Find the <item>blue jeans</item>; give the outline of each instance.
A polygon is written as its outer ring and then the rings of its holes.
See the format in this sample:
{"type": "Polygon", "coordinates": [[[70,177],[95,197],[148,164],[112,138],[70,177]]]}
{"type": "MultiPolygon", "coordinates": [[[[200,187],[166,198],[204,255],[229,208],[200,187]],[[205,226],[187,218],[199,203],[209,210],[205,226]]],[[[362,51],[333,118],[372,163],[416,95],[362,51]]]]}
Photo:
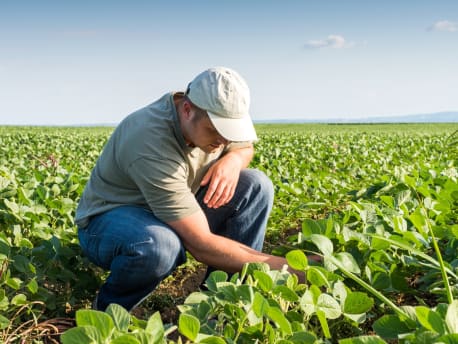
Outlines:
{"type": "MultiPolygon", "coordinates": [[[[177,267],[186,261],[185,249],[179,237],[170,226],[159,220],[149,209],[133,206],[121,206],[91,218],[87,227],[78,229],[79,242],[85,255],[95,264],[111,272],[99,291],[97,299],[97,308],[103,310],[111,303],[116,303],[129,310],[135,307],[155,289],[157,285],[177,267]]],[[[229,203],[217,209],[210,209],[203,203],[206,187],[201,188],[196,194],[196,198],[207,218],[210,228],[213,233],[227,237],[244,244],[258,251],[262,250],[267,220],[273,203],[273,187],[271,182],[261,171],[250,169],[241,170],[240,178],[233,197],[229,203]]]]}

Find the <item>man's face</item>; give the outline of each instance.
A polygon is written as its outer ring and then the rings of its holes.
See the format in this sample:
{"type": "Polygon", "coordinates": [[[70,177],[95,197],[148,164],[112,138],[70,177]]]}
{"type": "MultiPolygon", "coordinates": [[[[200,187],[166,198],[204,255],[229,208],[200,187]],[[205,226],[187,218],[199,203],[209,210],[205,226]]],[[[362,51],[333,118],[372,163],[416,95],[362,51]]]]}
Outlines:
{"type": "Polygon", "coordinates": [[[207,153],[213,153],[221,149],[230,142],[220,135],[215,128],[211,122],[208,116],[201,116],[199,117],[193,116],[189,123],[188,138],[192,145],[198,147],[207,153]]]}

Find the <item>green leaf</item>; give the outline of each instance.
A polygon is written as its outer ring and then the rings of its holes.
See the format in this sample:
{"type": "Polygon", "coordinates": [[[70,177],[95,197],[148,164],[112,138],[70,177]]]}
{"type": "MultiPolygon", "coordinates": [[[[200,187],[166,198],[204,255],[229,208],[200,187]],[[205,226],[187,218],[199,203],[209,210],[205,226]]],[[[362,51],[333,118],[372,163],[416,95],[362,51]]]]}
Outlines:
{"type": "Polygon", "coordinates": [[[349,338],[339,340],[338,344],[387,344],[384,340],[377,336],[361,336],[357,337],[349,338]]]}
{"type": "Polygon", "coordinates": [[[126,310],[121,306],[113,303],[108,306],[105,312],[109,315],[110,315],[113,320],[116,329],[122,332],[127,332],[131,317],[128,311],[126,310]]]}
{"type": "Polygon", "coordinates": [[[298,331],[293,333],[293,335],[288,338],[289,341],[294,343],[301,344],[312,344],[316,343],[317,339],[315,335],[313,333],[305,331],[298,331]]]}
{"type": "Polygon", "coordinates": [[[3,329],[7,328],[10,324],[10,320],[4,316],[0,314],[0,329],[3,329]]]}
{"type": "Polygon", "coordinates": [[[32,294],[36,294],[38,291],[38,284],[36,280],[34,279],[30,281],[27,285],[27,289],[29,289],[29,290],[32,294]]]}
{"type": "Polygon", "coordinates": [[[317,310],[317,316],[319,320],[321,327],[326,338],[331,338],[331,334],[329,328],[328,322],[327,322],[325,313],[321,310],[317,310]]]}
{"type": "Polygon", "coordinates": [[[413,213],[408,217],[420,234],[423,234],[428,232],[428,227],[427,225],[425,216],[421,213],[421,209],[417,208],[414,213],[413,213]]]}
{"type": "Polygon", "coordinates": [[[383,338],[390,339],[397,339],[399,335],[404,334],[410,332],[410,329],[405,322],[401,321],[398,316],[392,315],[385,315],[380,318],[374,322],[373,327],[377,334],[383,338]]]}
{"type": "Polygon", "coordinates": [[[209,290],[214,292],[218,291],[218,289],[217,284],[221,282],[226,282],[228,277],[227,273],[223,271],[213,271],[207,279],[206,281],[206,285],[209,290]]]}
{"type": "Polygon", "coordinates": [[[255,292],[254,296],[253,305],[252,303],[253,310],[256,316],[261,317],[262,317],[267,314],[267,312],[269,308],[269,304],[265,298],[258,292],[255,292]]]}
{"type": "Polygon", "coordinates": [[[22,294],[18,294],[14,296],[11,301],[11,304],[16,305],[23,305],[27,304],[27,299],[26,295],[22,294]]]}
{"type": "Polygon", "coordinates": [[[310,283],[319,287],[325,286],[330,287],[330,284],[326,276],[323,272],[319,267],[310,266],[307,272],[307,279],[310,283]]]}
{"type": "Polygon", "coordinates": [[[130,334],[135,337],[135,339],[139,341],[142,344],[150,344],[154,343],[155,344],[151,335],[150,334],[143,331],[141,332],[137,332],[130,334]]]}
{"type": "Polygon", "coordinates": [[[283,313],[279,308],[275,307],[269,307],[269,308],[267,312],[267,316],[279,327],[282,332],[288,334],[292,334],[292,330],[291,325],[283,313]]]}
{"type": "Polygon", "coordinates": [[[369,297],[366,293],[360,292],[351,292],[353,293],[348,293],[343,307],[343,311],[348,314],[361,314],[369,311],[372,307],[374,303],[373,299],[369,297]]]}
{"type": "Polygon", "coordinates": [[[226,344],[226,341],[223,339],[219,337],[214,336],[210,336],[200,340],[199,343],[210,344],[226,344]]]}
{"type": "Polygon", "coordinates": [[[71,328],[61,335],[60,339],[63,344],[94,344],[103,343],[104,341],[100,332],[95,326],[91,326],[87,325],[88,326],[77,327],[71,328]]]}
{"type": "Polygon", "coordinates": [[[299,300],[299,298],[297,294],[292,290],[288,288],[289,287],[282,285],[278,285],[280,286],[275,287],[273,291],[274,294],[279,296],[286,301],[293,302],[295,302],[299,300]]]}
{"type": "Polygon", "coordinates": [[[448,328],[451,333],[458,334],[458,301],[456,298],[448,307],[445,320],[448,328]]]}
{"type": "Polygon", "coordinates": [[[185,303],[186,304],[191,304],[189,305],[195,304],[199,304],[208,300],[209,296],[202,292],[193,292],[186,298],[185,303]]]}
{"type": "Polygon", "coordinates": [[[9,208],[13,214],[19,214],[20,208],[19,210],[19,205],[14,202],[9,201],[8,199],[4,199],[4,202],[7,208],[9,208]]]}
{"type": "Polygon", "coordinates": [[[294,250],[287,253],[286,256],[287,261],[290,267],[297,270],[302,271],[306,270],[308,266],[308,260],[306,256],[303,251],[299,250],[294,250]]]}
{"type": "Polygon", "coordinates": [[[365,293],[360,292],[356,292],[348,293],[343,307],[343,311],[348,314],[360,314],[368,312],[374,304],[374,300],[365,293]]]}
{"type": "Polygon", "coordinates": [[[178,327],[181,334],[182,334],[186,337],[192,341],[194,341],[196,338],[200,330],[200,324],[199,320],[195,317],[191,315],[183,313],[179,315],[179,318],[178,327]]]}
{"type": "Polygon", "coordinates": [[[397,207],[399,207],[405,203],[411,200],[411,194],[410,190],[403,190],[397,194],[395,199],[397,207]]]}
{"type": "Polygon", "coordinates": [[[21,255],[17,255],[12,258],[13,260],[13,266],[20,272],[25,273],[29,271],[29,261],[25,256],[21,255]]]}
{"type": "Polygon", "coordinates": [[[323,235],[316,234],[312,234],[310,238],[311,240],[318,248],[323,254],[324,256],[331,255],[332,255],[333,251],[333,245],[331,240],[325,236],[323,235]]]}
{"type": "Polygon", "coordinates": [[[108,339],[111,335],[115,328],[113,320],[111,316],[104,312],[93,310],[81,309],[76,312],[76,320],[77,326],[95,326],[99,330],[100,334],[104,340],[108,339]]]}
{"type": "Polygon", "coordinates": [[[419,306],[415,308],[415,313],[420,324],[428,330],[430,330],[440,334],[445,334],[445,325],[444,321],[439,314],[425,306],[419,306]]]}
{"type": "Polygon", "coordinates": [[[266,292],[270,292],[273,286],[273,281],[271,277],[266,273],[262,271],[258,271],[256,270],[252,273],[255,278],[259,287],[264,291],[266,292]]]}
{"type": "Polygon", "coordinates": [[[313,234],[322,234],[321,228],[319,224],[315,221],[310,219],[306,219],[306,220],[302,222],[302,232],[305,238],[307,238],[311,236],[313,234]]]}
{"type": "Polygon", "coordinates": [[[453,334],[449,334],[442,336],[439,339],[438,337],[436,343],[453,344],[458,344],[458,334],[454,333],[453,334]]]}
{"type": "Polygon", "coordinates": [[[164,338],[164,328],[162,320],[159,312],[155,312],[148,320],[147,325],[145,331],[149,333],[152,337],[154,342],[160,342],[160,340],[164,338]]]}
{"type": "Polygon", "coordinates": [[[6,284],[13,289],[18,290],[20,287],[23,281],[21,279],[17,278],[7,278],[6,280],[6,284]]]}
{"type": "Polygon", "coordinates": [[[348,271],[356,274],[360,274],[361,272],[359,267],[356,261],[352,255],[350,253],[346,252],[340,252],[335,255],[335,257],[341,264],[340,268],[343,268],[348,271]]]}
{"type": "Polygon", "coordinates": [[[322,293],[318,298],[316,306],[317,308],[317,313],[319,309],[323,312],[327,319],[337,319],[342,314],[341,311],[340,305],[332,296],[322,293]]]}
{"type": "Polygon", "coordinates": [[[125,334],[121,336],[114,339],[110,341],[110,344],[141,344],[141,342],[131,334],[125,334]]]}

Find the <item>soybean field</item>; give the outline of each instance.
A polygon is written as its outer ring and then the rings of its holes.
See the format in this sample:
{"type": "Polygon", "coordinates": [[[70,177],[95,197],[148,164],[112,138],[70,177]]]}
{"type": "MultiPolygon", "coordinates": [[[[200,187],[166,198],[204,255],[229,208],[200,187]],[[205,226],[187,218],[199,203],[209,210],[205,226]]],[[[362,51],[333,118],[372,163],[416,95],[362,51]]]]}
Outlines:
{"type": "MultiPolygon", "coordinates": [[[[141,314],[129,313],[120,306],[111,305],[104,313],[90,309],[91,302],[107,273],[90,263],[79,248],[74,216],[77,204],[91,171],[113,127],[0,127],[0,342],[7,343],[290,343],[339,343],[343,344],[374,343],[458,343],[458,123],[437,124],[257,124],[259,141],[255,143],[256,153],[251,166],[265,172],[272,180],[275,190],[275,202],[268,224],[265,251],[286,257],[291,267],[304,273],[307,281],[302,283],[286,270],[274,271],[264,264],[247,264],[241,272],[229,277],[225,272],[216,271],[206,280],[206,291],[196,288],[179,299],[161,300],[173,304],[177,311],[174,317],[167,316],[158,302],[144,303],[141,314]],[[322,263],[308,262],[307,254],[321,255],[322,263]]],[[[180,285],[180,276],[172,276],[166,281],[171,285],[180,285]]],[[[186,271],[193,274],[198,264],[191,259],[186,271]]]]}

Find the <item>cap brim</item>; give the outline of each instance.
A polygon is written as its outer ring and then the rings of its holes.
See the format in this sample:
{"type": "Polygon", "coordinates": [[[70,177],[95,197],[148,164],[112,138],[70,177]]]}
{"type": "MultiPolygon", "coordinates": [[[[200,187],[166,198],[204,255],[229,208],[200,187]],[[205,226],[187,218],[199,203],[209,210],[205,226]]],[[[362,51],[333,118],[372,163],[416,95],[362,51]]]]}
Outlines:
{"type": "Polygon", "coordinates": [[[207,111],[209,117],[212,123],[220,135],[224,137],[225,139],[233,142],[252,141],[256,141],[258,140],[256,132],[254,126],[250,117],[246,116],[242,118],[224,118],[207,111]]]}

